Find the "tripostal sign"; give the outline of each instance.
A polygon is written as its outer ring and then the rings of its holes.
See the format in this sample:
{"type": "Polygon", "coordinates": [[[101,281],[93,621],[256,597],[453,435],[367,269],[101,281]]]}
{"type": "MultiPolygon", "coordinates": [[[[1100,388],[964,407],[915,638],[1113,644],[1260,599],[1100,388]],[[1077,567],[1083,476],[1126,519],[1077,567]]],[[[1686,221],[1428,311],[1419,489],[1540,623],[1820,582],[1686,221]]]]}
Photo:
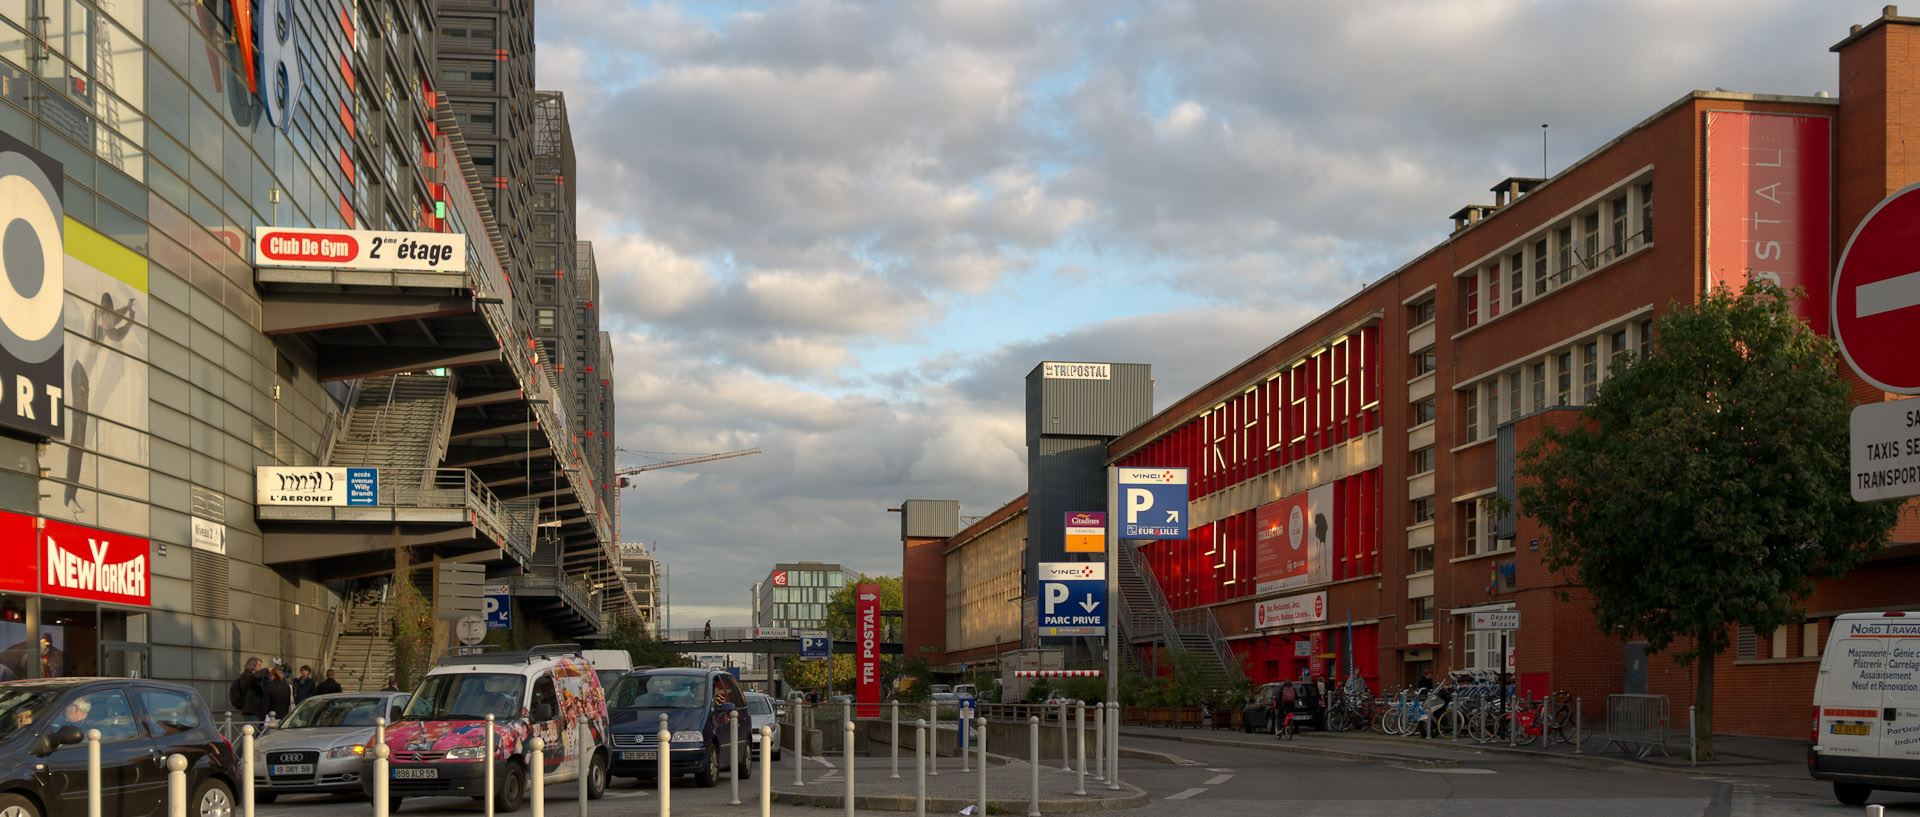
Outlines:
{"type": "Polygon", "coordinates": [[[879,603],[880,589],[877,584],[858,584],[856,588],[856,625],[857,641],[856,648],[857,708],[856,717],[869,718],[878,717],[880,713],[879,644],[879,603]]]}
{"type": "Polygon", "coordinates": [[[1706,211],[1705,256],[1707,287],[1725,285],[1737,290],[1750,278],[1764,278],[1789,291],[1801,288],[1805,296],[1795,299],[1790,308],[1817,332],[1826,332],[1829,312],[1827,298],[1830,251],[1831,125],[1830,117],[1742,111],[1708,111],[1704,113],[1706,211]]]}
{"type": "Polygon", "coordinates": [[[45,594],[77,599],[143,606],[150,606],[150,544],[148,539],[106,532],[46,519],[41,535],[43,562],[41,591],[45,594]]]}
{"type": "Polygon", "coordinates": [[[1121,520],[1120,539],[1188,539],[1188,470],[1183,468],[1132,469],[1122,468],[1117,471],[1121,520]]]}
{"type": "Polygon", "coordinates": [[[1099,363],[1042,362],[1042,379],[1062,379],[1107,380],[1111,379],[1111,364],[1099,363]]]}
{"type": "Polygon", "coordinates": [[[279,267],[316,267],[359,270],[464,272],[466,268],[466,235],[458,233],[412,232],[255,227],[255,261],[258,266],[279,267]]]}
{"type": "Polygon", "coordinates": [[[1106,514],[1102,512],[1070,512],[1065,515],[1065,528],[1064,551],[1071,553],[1105,553],[1106,514]]]}
{"type": "Polygon", "coordinates": [[[1847,244],[1833,278],[1831,295],[1832,333],[1850,367],[1869,383],[1884,391],[1907,395],[1920,394],[1920,355],[1913,354],[1913,342],[1920,324],[1920,219],[1920,183],[1904,188],[1879,203],[1860,224],[1847,244]]]}
{"type": "Polygon", "coordinates": [[[1855,501],[1866,502],[1905,498],[1920,495],[1920,399],[1903,399],[1860,405],[1853,409],[1850,419],[1850,491],[1855,501]]]}
{"type": "Polygon", "coordinates": [[[1039,635],[1051,636],[1103,635],[1107,622],[1107,576],[1105,564],[1092,562],[1053,562],[1039,564],[1039,635]]]}

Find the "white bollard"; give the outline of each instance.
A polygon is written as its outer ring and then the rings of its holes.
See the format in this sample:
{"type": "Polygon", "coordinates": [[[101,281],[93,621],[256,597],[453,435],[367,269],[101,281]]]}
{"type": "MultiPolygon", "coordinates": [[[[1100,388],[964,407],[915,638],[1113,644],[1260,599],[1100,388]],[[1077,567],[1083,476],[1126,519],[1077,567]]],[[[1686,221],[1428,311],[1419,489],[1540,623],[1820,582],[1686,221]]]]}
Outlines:
{"type": "MultiPolygon", "coordinates": [[[[485,790],[483,800],[485,817],[493,817],[495,810],[495,759],[496,733],[495,714],[489,713],[486,718],[485,749],[486,755],[483,779],[485,790]]],[[[535,765],[535,769],[541,768],[535,765]]]]}
{"type": "MultiPolygon", "coordinates": [[[[389,817],[389,808],[390,804],[389,789],[390,778],[388,766],[388,759],[390,752],[384,741],[375,745],[373,751],[374,755],[373,772],[374,776],[372,797],[375,817],[389,817]]],[[[540,817],[536,810],[535,817],[540,817]]]]}
{"type": "Polygon", "coordinates": [[[971,773],[971,760],[969,752],[971,748],[970,735],[971,735],[970,726],[974,721],[974,714],[970,707],[961,706],[957,711],[957,722],[960,726],[957,736],[957,743],[963,762],[962,773],[971,773]]]}
{"type": "MultiPolygon", "coordinates": [[[[984,815],[988,814],[987,797],[987,781],[988,775],[986,722],[985,718],[976,718],[972,724],[978,729],[977,744],[979,754],[980,773],[978,777],[978,809],[977,814],[984,815]]],[[[964,723],[961,728],[966,728],[964,723]]]]}
{"type": "Polygon", "coordinates": [[[658,792],[660,807],[660,814],[664,816],[670,814],[670,792],[672,783],[670,771],[670,758],[671,734],[667,726],[667,715],[663,713],[660,717],[660,728],[658,732],[657,772],[658,792]]]}
{"type": "Polygon", "coordinates": [[[855,764],[854,741],[855,724],[850,720],[844,722],[843,755],[845,787],[844,803],[846,817],[854,817],[855,801],[855,764]]]}
{"type": "Polygon", "coordinates": [[[1697,736],[1695,724],[1695,705],[1690,705],[1688,711],[1689,760],[1689,766],[1694,766],[1697,762],[1697,736]]]}
{"type": "Polygon", "coordinates": [[[1094,733],[1095,761],[1095,779],[1104,781],[1106,772],[1105,733],[1105,713],[1106,703],[1095,704],[1094,733]]]}
{"type": "Polygon", "coordinates": [[[900,739],[899,724],[900,703],[896,701],[890,704],[891,714],[890,755],[890,764],[891,768],[890,779],[899,779],[899,757],[898,744],[900,739]]]}
{"type": "Polygon", "coordinates": [[[796,703],[794,722],[795,755],[794,776],[794,786],[799,787],[804,787],[803,777],[805,732],[804,723],[804,711],[807,704],[803,701],[796,703]]]}
{"type": "Polygon", "coordinates": [[[1871,804],[1866,806],[1866,813],[1867,817],[1885,817],[1885,806],[1877,804],[1871,804]]]}
{"type": "MultiPolygon", "coordinates": [[[[96,729],[89,729],[86,734],[87,746],[87,817],[101,817],[102,791],[100,745],[101,733],[96,729]]],[[[249,759],[242,765],[246,773],[247,797],[245,801],[246,817],[251,817],[252,806],[251,789],[251,730],[249,726],[244,742],[249,752],[249,759]]]]}
{"type": "MultiPolygon", "coordinates": [[[[740,714],[740,710],[736,709],[729,717],[729,739],[728,743],[731,754],[730,770],[731,784],[729,805],[740,805],[739,792],[739,777],[741,758],[738,749],[738,730],[740,714]]],[[[580,817],[586,817],[584,813],[580,817]]]]}
{"type": "Polygon", "coordinates": [[[930,742],[928,750],[930,755],[928,776],[938,776],[938,745],[939,741],[938,712],[937,702],[929,701],[930,742]]]}
{"type": "Polygon", "coordinates": [[[1059,715],[1062,763],[1061,771],[1068,774],[1073,771],[1069,752],[1070,748],[1069,729],[1068,704],[1064,701],[1059,704],[1059,715]]]}
{"type": "Polygon", "coordinates": [[[926,817],[926,789],[928,772],[927,757],[927,720],[919,719],[915,723],[916,785],[916,802],[915,813],[916,817],[926,817]]]}
{"type": "Polygon", "coordinates": [[[1083,796],[1087,794],[1085,783],[1087,771],[1086,756],[1086,705],[1083,701],[1077,705],[1076,743],[1076,753],[1078,766],[1076,787],[1075,794],[1083,796]]]}
{"type": "Polygon", "coordinates": [[[772,737],[773,727],[767,726],[759,729],[759,743],[761,751],[760,795],[761,817],[770,817],[771,797],[771,786],[773,743],[772,737]]]}
{"type": "MultiPolygon", "coordinates": [[[[592,754],[586,740],[585,717],[579,717],[575,722],[576,768],[578,773],[576,789],[578,809],[577,817],[588,817],[589,781],[592,754]]],[[[738,802],[736,793],[735,805],[738,802]]]]}
{"type": "Polygon", "coordinates": [[[1107,781],[1107,788],[1111,791],[1120,790],[1118,769],[1119,761],[1120,719],[1121,707],[1117,702],[1109,705],[1108,713],[1109,721],[1109,733],[1108,749],[1109,755],[1107,781]]]}
{"type": "MultiPolygon", "coordinates": [[[[253,727],[249,725],[240,727],[240,817],[253,817],[253,727]]],[[[89,729],[87,733],[87,740],[94,745],[88,749],[87,763],[93,766],[98,766],[100,749],[99,730],[89,729]]],[[[87,810],[87,817],[100,817],[100,812],[89,802],[87,810]]]]}
{"type": "MultiPolygon", "coordinates": [[[[528,798],[532,805],[532,817],[544,817],[544,774],[529,773],[529,788],[528,798]]],[[[544,758],[545,740],[535,736],[529,743],[529,768],[535,770],[544,770],[544,758]]]]}
{"type": "Polygon", "coordinates": [[[1039,771],[1041,764],[1039,744],[1039,735],[1040,731],[1039,720],[1038,716],[1029,716],[1030,753],[1030,808],[1027,817],[1040,817],[1039,802],[1039,771]]]}
{"type": "Polygon", "coordinates": [[[386,741],[386,730],[387,720],[383,717],[377,717],[375,720],[376,731],[375,736],[375,745],[385,745],[386,741]]]}
{"type": "Polygon", "coordinates": [[[188,766],[188,761],[183,755],[175,753],[167,757],[166,766],[168,770],[167,783],[168,810],[170,817],[186,817],[188,811],[187,804],[187,781],[185,772],[188,766]]]}

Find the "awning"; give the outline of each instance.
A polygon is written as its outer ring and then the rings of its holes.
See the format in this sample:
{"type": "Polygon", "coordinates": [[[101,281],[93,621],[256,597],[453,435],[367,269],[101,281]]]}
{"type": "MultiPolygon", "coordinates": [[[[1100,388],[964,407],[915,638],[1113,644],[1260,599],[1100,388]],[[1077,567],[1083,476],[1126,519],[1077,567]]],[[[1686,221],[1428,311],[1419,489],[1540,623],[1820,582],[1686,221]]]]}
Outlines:
{"type": "Polygon", "coordinates": [[[1389,645],[1383,645],[1378,649],[1405,650],[1418,649],[1437,648],[1437,643],[1431,642],[1421,642],[1417,643],[1408,643],[1389,645]]]}

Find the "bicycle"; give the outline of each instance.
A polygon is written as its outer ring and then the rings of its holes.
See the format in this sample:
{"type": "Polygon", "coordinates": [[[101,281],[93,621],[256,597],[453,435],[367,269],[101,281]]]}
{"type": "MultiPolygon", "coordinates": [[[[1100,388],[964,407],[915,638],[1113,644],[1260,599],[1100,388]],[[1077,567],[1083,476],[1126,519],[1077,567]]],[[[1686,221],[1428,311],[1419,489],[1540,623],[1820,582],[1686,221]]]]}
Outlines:
{"type": "Polygon", "coordinates": [[[1279,724],[1278,729],[1278,737],[1282,740],[1291,740],[1296,732],[1295,717],[1294,712],[1288,711],[1284,715],[1279,724]]]}

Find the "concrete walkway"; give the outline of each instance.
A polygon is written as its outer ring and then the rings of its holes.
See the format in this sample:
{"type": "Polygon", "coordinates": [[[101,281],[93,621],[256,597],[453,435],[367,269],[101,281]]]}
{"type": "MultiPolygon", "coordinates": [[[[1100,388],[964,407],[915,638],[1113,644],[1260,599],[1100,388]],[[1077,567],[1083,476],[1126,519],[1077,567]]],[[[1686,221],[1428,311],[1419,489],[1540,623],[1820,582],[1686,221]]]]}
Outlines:
{"type": "MultiPolygon", "coordinates": [[[[1040,814],[1059,814],[1137,808],[1149,802],[1143,791],[1122,781],[1119,790],[1111,790],[1091,774],[1086,775],[1086,795],[1074,794],[1079,775],[1060,772],[1059,766],[1043,763],[1039,771],[1040,814]]],[[[890,778],[891,759],[883,753],[876,757],[858,757],[855,762],[855,808],[865,810],[913,812],[916,804],[915,760],[910,754],[900,757],[900,779],[890,778]]],[[[844,808],[846,784],[841,757],[808,758],[804,770],[804,786],[795,786],[790,758],[776,765],[772,788],[776,803],[844,808]]],[[[1028,814],[1031,807],[1032,766],[1024,760],[994,755],[986,776],[989,813],[1028,814]]],[[[976,802],[981,772],[976,761],[970,772],[962,772],[957,758],[942,758],[938,776],[927,777],[928,814],[953,814],[976,802]]]]}

